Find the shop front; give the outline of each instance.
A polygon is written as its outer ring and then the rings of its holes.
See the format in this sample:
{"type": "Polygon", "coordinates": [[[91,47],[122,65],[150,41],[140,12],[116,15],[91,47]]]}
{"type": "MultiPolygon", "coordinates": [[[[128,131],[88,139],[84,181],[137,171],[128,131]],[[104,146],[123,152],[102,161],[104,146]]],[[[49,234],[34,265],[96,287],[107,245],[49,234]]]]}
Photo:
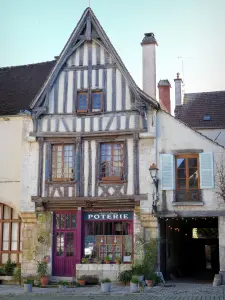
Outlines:
{"type": "Polygon", "coordinates": [[[108,277],[115,278],[118,274],[118,270],[129,269],[133,258],[133,211],[84,211],[79,210],[75,211],[59,211],[54,213],[53,218],[53,255],[52,276],[71,277],[85,275],[95,275],[101,278],[104,272],[112,271],[108,277]]]}

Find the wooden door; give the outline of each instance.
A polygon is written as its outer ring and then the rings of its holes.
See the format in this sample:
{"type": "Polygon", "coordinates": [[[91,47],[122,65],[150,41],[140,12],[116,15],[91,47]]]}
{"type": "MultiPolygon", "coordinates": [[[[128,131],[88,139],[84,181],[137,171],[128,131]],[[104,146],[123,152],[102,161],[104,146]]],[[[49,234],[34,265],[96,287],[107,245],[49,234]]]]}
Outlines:
{"type": "Polygon", "coordinates": [[[70,277],[74,276],[75,272],[76,258],[75,248],[76,238],[76,214],[69,212],[67,213],[56,213],[54,217],[54,234],[53,257],[53,276],[61,276],[70,277]]]}

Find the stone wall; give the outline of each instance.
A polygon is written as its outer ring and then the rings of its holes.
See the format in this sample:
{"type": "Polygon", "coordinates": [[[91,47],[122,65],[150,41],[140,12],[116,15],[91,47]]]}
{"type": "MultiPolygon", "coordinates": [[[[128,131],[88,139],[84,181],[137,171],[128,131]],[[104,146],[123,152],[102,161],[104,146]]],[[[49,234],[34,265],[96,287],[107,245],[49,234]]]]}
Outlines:
{"type": "Polygon", "coordinates": [[[121,265],[113,264],[77,264],[76,267],[76,276],[77,278],[83,275],[96,276],[97,276],[100,280],[104,278],[108,278],[112,281],[118,281],[118,274],[123,271],[131,269],[131,265],[129,264],[119,264],[121,265]]]}
{"type": "Polygon", "coordinates": [[[22,260],[21,267],[22,277],[35,276],[37,275],[36,269],[37,267],[37,262],[42,260],[46,256],[50,257],[49,264],[50,272],[51,274],[51,261],[52,261],[51,257],[52,249],[51,251],[52,243],[52,212],[45,212],[44,213],[40,213],[36,215],[35,213],[26,213],[20,214],[23,220],[22,229],[22,250],[23,248],[22,256],[22,260]]]}

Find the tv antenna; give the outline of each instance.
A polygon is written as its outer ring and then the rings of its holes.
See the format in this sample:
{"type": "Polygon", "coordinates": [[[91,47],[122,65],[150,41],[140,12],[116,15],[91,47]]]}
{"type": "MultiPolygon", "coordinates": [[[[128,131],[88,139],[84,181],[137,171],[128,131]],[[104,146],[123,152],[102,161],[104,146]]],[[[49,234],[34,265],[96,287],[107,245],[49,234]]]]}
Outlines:
{"type": "Polygon", "coordinates": [[[89,4],[89,7],[91,7],[91,0],[88,0],[89,4]]]}
{"type": "Polygon", "coordinates": [[[178,56],[177,58],[181,60],[182,74],[183,88],[184,90],[185,82],[184,67],[184,60],[186,59],[190,59],[193,57],[186,57],[178,56]]]}

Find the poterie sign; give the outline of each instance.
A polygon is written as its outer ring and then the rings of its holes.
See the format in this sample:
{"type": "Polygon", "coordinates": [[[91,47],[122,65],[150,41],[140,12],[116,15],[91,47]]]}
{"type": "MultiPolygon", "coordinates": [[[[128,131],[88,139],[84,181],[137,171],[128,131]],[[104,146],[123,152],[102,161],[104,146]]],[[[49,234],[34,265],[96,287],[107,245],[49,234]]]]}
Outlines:
{"type": "Polygon", "coordinates": [[[119,220],[132,220],[133,218],[133,213],[131,212],[87,212],[89,213],[84,213],[84,220],[88,221],[99,221],[110,220],[114,221],[119,220]]]}

